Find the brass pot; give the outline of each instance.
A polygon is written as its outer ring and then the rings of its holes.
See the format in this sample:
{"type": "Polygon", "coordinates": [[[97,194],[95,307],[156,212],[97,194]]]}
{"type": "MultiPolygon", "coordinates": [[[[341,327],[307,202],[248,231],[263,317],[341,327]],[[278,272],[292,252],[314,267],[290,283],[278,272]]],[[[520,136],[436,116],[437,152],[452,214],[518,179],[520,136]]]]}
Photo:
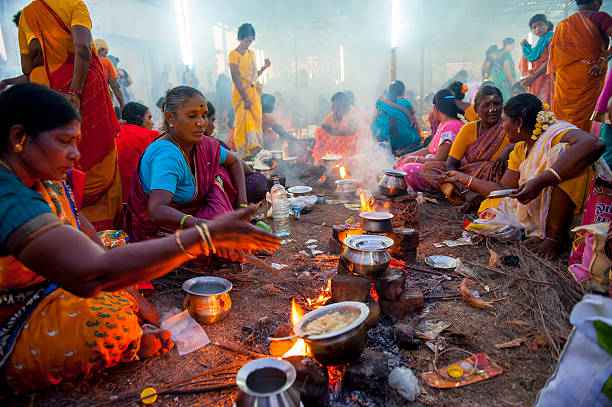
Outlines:
{"type": "Polygon", "coordinates": [[[378,184],[380,193],[388,197],[395,197],[400,196],[406,193],[407,189],[407,184],[404,177],[408,174],[402,171],[396,170],[383,170],[383,175],[378,184]]]}
{"type": "Polygon", "coordinates": [[[223,278],[212,276],[200,276],[188,280],[183,283],[182,289],[187,292],[184,302],[184,307],[195,320],[202,324],[211,324],[220,321],[226,317],[231,308],[231,300],[228,292],[232,289],[232,283],[228,280],[223,278]]]}
{"type": "Polygon", "coordinates": [[[366,234],[364,235],[356,235],[345,238],[343,242],[345,246],[342,256],[342,260],[351,272],[368,277],[374,277],[383,273],[388,267],[391,261],[391,255],[388,250],[394,243],[393,239],[379,235],[372,235],[366,234]]]}
{"type": "Polygon", "coordinates": [[[314,359],[325,366],[334,366],[347,364],[358,360],[365,346],[366,340],[366,334],[365,321],[369,314],[369,309],[367,305],[360,302],[347,301],[324,306],[308,313],[301,318],[293,328],[294,334],[302,337],[306,334],[304,329],[309,323],[326,314],[339,311],[350,310],[359,311],[359,316],[353,323],[341,330],[322,335],[309,335],[304,340],[309,346],[313,355],[314,359]]]}

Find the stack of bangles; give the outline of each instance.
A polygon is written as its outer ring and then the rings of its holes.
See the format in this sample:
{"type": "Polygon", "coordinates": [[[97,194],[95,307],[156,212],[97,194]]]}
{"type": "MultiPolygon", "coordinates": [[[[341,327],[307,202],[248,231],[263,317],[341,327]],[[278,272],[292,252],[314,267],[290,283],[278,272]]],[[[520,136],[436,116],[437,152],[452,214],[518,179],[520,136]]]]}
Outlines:
{"type": "MultiPolygon", "coordinates": [[[[199,234],[201,239],[200,241],[201,255],[208,256],[212,253],[216,253],[216,249],[212,241],[212,236],[211,238],[210,232],[206,224],[202,223],[199,223],[195,226],[199,234]]],[[[178,246],[181,251],[190,259],[195,259],[199,255],[194,255],[188,252],[182,243],[180,236],[181,230],[177,230],[175,233],[175,238],[178,246]]]]}
{"type": "Polygon", "coordinates": [[[70,94],[71,94],[78,97],[80,99],[82,97],[82,93],[78,90],[73,88],[71,88],[65,93],[70,94]]]}

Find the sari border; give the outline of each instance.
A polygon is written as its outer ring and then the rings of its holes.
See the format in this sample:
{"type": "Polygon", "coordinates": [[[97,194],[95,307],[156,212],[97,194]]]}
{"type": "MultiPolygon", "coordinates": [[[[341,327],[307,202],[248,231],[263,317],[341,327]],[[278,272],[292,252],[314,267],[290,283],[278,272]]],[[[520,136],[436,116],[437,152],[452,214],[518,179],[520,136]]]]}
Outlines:
{"type": "Polygon", "coordinates": [[[56,215],[51,212],[45,212],[29,220],[10,234],[5,242],[6,249],[16,257],[18,256],[25,246],[37,237],[49,230],[63,224],[61,220],[56,215]]]}

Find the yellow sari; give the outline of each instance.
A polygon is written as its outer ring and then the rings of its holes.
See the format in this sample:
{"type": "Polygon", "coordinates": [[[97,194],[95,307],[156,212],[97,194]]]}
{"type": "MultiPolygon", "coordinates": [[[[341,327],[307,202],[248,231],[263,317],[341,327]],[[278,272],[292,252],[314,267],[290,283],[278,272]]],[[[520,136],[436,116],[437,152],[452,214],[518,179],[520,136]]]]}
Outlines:
{"type": "Polygon", "coordinates": [[[262,86],[258,81],[257,69],[253,51],[249,50],[242,55],[233,49],[229,55],[229,65],[233,64],[238,66],[240,74],[240,82],[251,103],[251,108],[248,110],[244,108],[244,102],[234,83],[233,88],[232,101],[235,113],[235,122],[233,132],[233,141],[239,156],[242,159],[254,156],[258,152],[263,148],[262,115],[262,110],[260,98],[262,93],[262,86]]]}

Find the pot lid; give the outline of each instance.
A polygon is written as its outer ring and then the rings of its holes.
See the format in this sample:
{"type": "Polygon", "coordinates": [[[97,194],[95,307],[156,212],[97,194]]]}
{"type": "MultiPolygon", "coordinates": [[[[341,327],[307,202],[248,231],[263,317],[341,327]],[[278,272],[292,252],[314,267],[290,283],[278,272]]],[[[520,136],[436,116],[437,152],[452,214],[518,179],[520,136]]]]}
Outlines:
{"type": "Polygon", "coordinates": [[[377,235],[358,235],[350,236],[344,239],[343,243],[350,248],[354,249],[354,250],[370,252],[375,251],[383,251],[388,249],[393,246],[394,242],[391,238],[385,236],[377,235]]]}
{"type": "Polygon", "coordinates": [[[332,155],[328,156],[325,156],[321,158],[322,160],[326,161],[330,161],[339,160],[343,158],[343,156],[341,155],[332,155]]]}
{"type": "Polygon", "coordinates": [[[375,221],[392,219],[394,216],[393,214],[385,212],[364,212],[359,214],[360,217],[364,219],[369,220],[375,221]]]}
{"type": "Polygon", "coordinates": [[[383,173],[390,176],[402,176],[402,177],[407,175],[407,173],[403,171],[392,169],[387,169],[389,170],[384,170],[383,173]]]}

